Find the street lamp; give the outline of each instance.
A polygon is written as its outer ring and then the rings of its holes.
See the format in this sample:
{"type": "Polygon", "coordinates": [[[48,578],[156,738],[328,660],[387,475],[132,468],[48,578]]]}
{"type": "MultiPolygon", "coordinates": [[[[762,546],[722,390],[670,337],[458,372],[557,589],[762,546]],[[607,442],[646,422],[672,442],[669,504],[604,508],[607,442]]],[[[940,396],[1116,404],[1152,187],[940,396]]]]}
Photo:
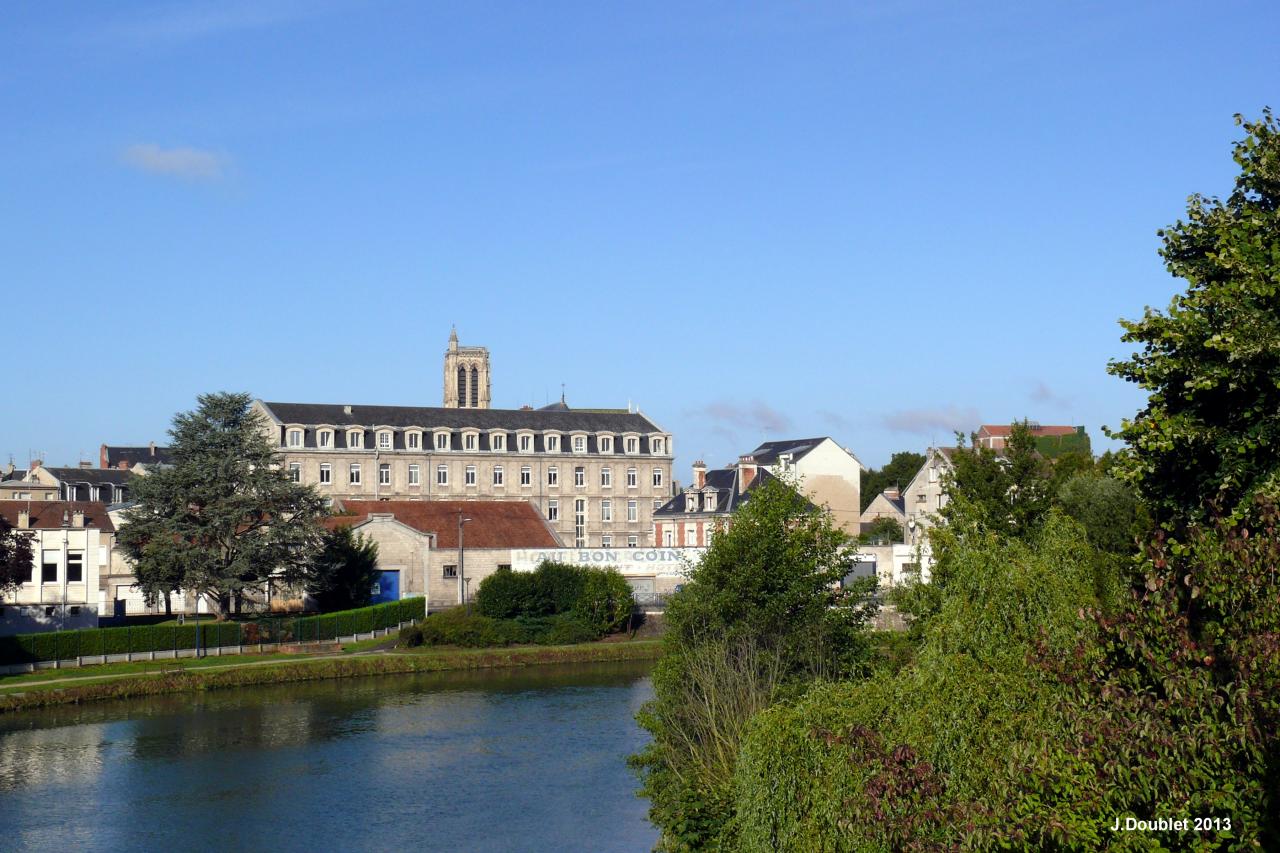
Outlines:
{"type": "Polygon", "coordinates": [[[466,615],[470,616],[470,608],[466,592],[464,533],[464,525],[473,519],[466,518],[460,509],[458,516],[459,586],[460,596],[464,604],[466,615]]]}

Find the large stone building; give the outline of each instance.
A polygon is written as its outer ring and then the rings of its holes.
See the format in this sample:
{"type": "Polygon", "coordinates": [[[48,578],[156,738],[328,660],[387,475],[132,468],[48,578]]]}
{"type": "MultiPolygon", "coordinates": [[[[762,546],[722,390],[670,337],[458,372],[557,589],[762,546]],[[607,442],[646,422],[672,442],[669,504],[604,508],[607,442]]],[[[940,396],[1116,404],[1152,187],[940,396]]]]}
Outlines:
{"type": "Polygon", "coordinates": [[[639,412],[626,409],[572,409],[562,401],[539,410],[489,408],[487,352],[480,348],[458,346],[453,336],[445,360],[445,407],[378,406],[255,401],[254,408],[263,417],[270,442],[278,449],[280,464],[299,482],[312,484],[333,500],[476,500],[517,499],[531,501],[566,545],[577,547],[635,547],[652,544],[652,513],[672,496],[673,437],[639,412]],[[464,375],[468,386],[465,398],[460,389],[464,375]]]}

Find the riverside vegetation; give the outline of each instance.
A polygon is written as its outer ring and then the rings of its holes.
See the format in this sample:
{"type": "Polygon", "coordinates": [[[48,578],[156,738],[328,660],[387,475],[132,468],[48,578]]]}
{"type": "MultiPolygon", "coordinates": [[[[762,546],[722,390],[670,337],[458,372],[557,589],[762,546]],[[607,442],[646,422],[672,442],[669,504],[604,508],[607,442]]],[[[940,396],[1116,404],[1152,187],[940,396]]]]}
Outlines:
{"type": "Polygon", "coordinates": [[[782,495],[764,491],[741,509],[667,610],[669,627],[654,677],[655,698],[638,717],[654,741],[634,758],[665,850],[824,851],[996,849],[1280,849],[1280,223],[1280,129],[1268,110],[1234,147],[1240,174],[1227,200],[1192,197],[1186,219],[1161,232],[1165,264],[1188,285],[1168,309],[1125,324],[1125,339],[1143,349],[1109,369],[1149,391],[1148,405],[1116,433],[1127,445],[1100,460],[1070,452],[1048,462],[1021,426],[1003,457],[973,447],[958,450],[943,520],[929,532],[934,561],[933,583],[910,585],[894,598],[911,620],[915,653],[899,668],[868,665],[859,593],[833,591],[839,542],[824,519],[791,510],[782,495]],[[1113,832],[1127,818],[1166,822],[1151,832],[1113,832]],[[1183,832],[1171,822],[1207,818],[1183,832]]]}

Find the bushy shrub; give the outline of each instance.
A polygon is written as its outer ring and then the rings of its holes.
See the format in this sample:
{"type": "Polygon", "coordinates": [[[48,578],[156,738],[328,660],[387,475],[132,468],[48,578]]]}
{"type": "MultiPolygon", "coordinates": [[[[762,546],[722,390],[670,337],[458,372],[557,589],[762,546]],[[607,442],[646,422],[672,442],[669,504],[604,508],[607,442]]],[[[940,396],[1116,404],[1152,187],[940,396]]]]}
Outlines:
{"type": "Polygon", "coordinates": [[[504,619],[514,618],[525,614],[532,591],[533,574],[524,572],[515,573],[507,565],[481,581],[475,597],[476,610],[482,615],[493,618],[504,619]]]}
{"type": "Polygon", "coordinates": [[[411,625],[401,630],[397,644],[400,648],[413,648],[423,645],[424,639],[422,628],[417,625],[411,625]]]}
{"type": "Polygon", "coordinates": [[[591,627],[597,637],[621,630],[626,624],[634,609],[634,601],[631,586],[617,570],[588,569],[580,593],[572,611],[578,618],[591,627]]]}
{"type": "Polygon", "coordinates": [[[477,614],[467,615],[462,608],[455,609],[433,614],[420,623],[424,643],[430,645],[450,645],[474,647],[505,646],[521,640],[524,632],[516,622],[509,620],[501,620],[477,614]]]}
{"type": "MultiPolygon", "coordinates": [[[[574,628],[565,627],[569,622],[557,623],[557,637],[584,637],[582,640],[557,640],[553,642],[590,641],[623,628],[635,605],[630,586],[617,570],[580,567],[543,561],[532,573],[519,573],[503,567],[482,581],[476,596],[476,609],[481,615],[496,619],[520,619],[526,626],[534,624],[530,620],[572,614],[575,620],[574,628]],[[590,626],[590,637],[581,629],[581,625],[590,626]]],[[[543,626],[532,629],[534,638],[522,642],[543,642],[539,637],[551,628],[543,626]]]]}

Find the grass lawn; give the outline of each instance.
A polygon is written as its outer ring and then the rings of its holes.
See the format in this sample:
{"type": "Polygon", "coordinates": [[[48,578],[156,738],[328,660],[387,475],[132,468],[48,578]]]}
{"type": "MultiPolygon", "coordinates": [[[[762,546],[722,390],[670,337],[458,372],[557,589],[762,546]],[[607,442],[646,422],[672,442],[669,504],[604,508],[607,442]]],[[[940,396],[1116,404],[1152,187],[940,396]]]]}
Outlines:
{"type": "MultiPolygon", "coordinates": [[[[111,678],[122,675],[152,675],[160,673],[267,661],[304,659],[312,656],[304,654],[277,654],[268,654],[212,656],[204,658],[188,658],[114,663],[57,669],[40,670],[35,672],[0,676],[0,695],[41,687],[47,682],[69,679],[96,679],[111,678]]],[[[53,686],[63,686],[94,683],[90,680],[69,682],[53,686]]]]}

